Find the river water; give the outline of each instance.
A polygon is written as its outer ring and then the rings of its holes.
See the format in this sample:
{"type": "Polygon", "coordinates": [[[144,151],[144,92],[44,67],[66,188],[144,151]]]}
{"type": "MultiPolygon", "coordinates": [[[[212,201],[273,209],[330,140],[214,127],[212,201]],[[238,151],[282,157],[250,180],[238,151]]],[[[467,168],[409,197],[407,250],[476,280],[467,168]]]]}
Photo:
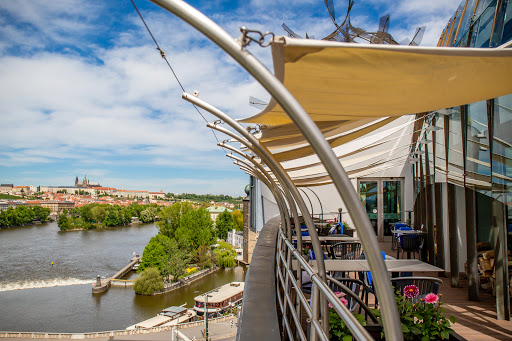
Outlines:
{"type": "Polygon", "coordinates": [[[245,277],[245,268],[241,267],[220,270],[183,288],[163,295],[147,296],[135,295],[131,287],[125,288],[113,287],[103,294],[92,294],[92,285],[97,275],[109,277],[128,264],[133,253],[141,254],[146,244],[159,230],[151,224],[86,231],[60,232],[55,222],[38,225],[0,230],[0,331],[46,332],[88,332],[124,329],[131,325],[154,316],[164,308],[185,303],[191,308],[195,296],[231,281],[243,281],[245,277]]]}

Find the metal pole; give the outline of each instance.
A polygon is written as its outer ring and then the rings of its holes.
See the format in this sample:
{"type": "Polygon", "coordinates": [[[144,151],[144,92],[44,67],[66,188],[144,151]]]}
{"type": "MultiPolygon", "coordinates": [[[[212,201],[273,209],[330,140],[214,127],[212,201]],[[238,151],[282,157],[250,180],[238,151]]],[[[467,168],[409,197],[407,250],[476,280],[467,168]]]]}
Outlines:
{"type": "MultiPolygon", "coordinates": [[[[297,188],[293,183],[290,177],[284,170],[281,164],[275,160],[273,156],[264,145],[260,144],[260,142],[241,125],[229,116],[211,105],[189,94],[185,93],[181,96],[186,100],[209,112],[222,120],[233,128],[247,140],[244,144],[261,158],[274,173],[278,178],[279,182],[289,191],[299,206],[311,237],[312,246],[315,253],[317,255],[316,260],[318,272],[321,278],[326,282],[326,274],[325,265],[323,257],[323,251],[311,216],[308,211],[304,201],[297,188]]],[[[328,308],[325,300],[317,300],[322,304],[321,311],[321,315],[326,317],[322,321],[326,333],[328,333],[328,308]]],[[[241,138],[231,131],[208,122],[207,126],[211,128],[219,131],[238,140],[241,138]]],[[[300,226],[296,226],[297,234],[300,234],[300,226]]],[[[319,318],[315,316],[314,319],[319,318]]]]}
{"type": "Polygon", "coordinates": [[[204,314],[205,324],[205,339],[208,341],[209,338],[207,337],[209,336],[208,333],[208,295],[209,294],[205,293],[205,310],[204,314]]]}
{"type": "MultiPolygon", "coordinates": [[[[344,169],[329,145],[316,125],[306,112],[281,82],[260,62],[246,50],[226,32],[207,17],[183,1],[173,0],[150,0],[171,12],[197,29],[228,53],[256,79],[274,98],[300,130],[315,151],[325,167],[351,215],[363,245],[374,278],[377,295],[381,303],[383,325],[387,338],[393,340],[403,340],[403,336],[397,306],[386,266],[382,257],[378,243],[369,219],[364,211],[357,193],[353,188],[349,178],[344,169]]],[[[321,278],[325,280],[325,269],[323,257],[316,257],[319,265],[318,270],[324,272],[321,278]]],[[[314,238],[319,245],[315,230],[315,236],[311,237],[315,249],[314,238]]]]}

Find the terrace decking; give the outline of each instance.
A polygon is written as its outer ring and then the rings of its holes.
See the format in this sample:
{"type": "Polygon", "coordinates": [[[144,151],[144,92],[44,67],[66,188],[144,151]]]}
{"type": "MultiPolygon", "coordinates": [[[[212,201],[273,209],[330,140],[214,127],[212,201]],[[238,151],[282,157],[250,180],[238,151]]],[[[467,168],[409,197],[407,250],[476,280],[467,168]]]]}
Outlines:
{"type": "MultiPolygon", "coordinates": [[[[469,301],[467,291],[467,280],[463,279],[460,280],[460,288],[451,288],[449,277],[443,277],[435,276],[435,274],[415,272],[415,275],[421,275],[433,277],[438,277],[443,280],[439,291],[443,296],[441,301],[445,303],[443,307],[447,309],[447,314],[455,316],[457,321],[453,326],[454,331],[461,336],[468,340],[512,340],[512,321],[496,320],[496,298],[486,291],[480,289],[480,301],[469,301]]],[[[391,248],[391,242],[380,242],[381,249],[388,254],[394,254],[391,248]]]]}

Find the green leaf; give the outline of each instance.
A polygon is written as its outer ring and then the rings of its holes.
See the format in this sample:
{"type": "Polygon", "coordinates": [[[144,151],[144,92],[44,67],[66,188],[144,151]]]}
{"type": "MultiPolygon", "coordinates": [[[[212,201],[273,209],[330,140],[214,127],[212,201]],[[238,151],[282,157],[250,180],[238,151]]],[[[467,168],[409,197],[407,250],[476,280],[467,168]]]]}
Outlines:
{"type": "Polygon", "coordinates": [[[409,328],[404,324],[403,323],[401,324],[402,332],[406,333],[410,332],[409,328]]]}
{"type": "Polygon", "coordinates": [[[410,330],[414,335],[418,335],[422,333],[421,332],[418,328],[412,327],[414,328],[410,328],[410,330]]]}
{"type": "Polygon", "coordinates": [[[347,335],[343,337],[342,340],[345,341],[352,341],[353,339],[351,335],[347,335]]]}
{"type": "Polygon", "coordinates": [[[424,341],[429,341],[430,339],[428,335],[424,335],[421,340],[424,341]]]}
{"type": "Polygon", "coordinates": [[[455,323],[456,322],[456,318],[453,316],[449,316],[448,318],[451,323],[455,323]]]}

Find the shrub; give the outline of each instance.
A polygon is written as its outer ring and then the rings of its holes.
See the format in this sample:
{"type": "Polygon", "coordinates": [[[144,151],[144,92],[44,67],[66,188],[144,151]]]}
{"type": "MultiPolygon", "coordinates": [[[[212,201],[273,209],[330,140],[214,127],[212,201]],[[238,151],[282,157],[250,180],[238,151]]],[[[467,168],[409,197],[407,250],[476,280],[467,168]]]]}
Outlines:
{"type": "Polygon", "coordinates": [[[236,265],[236,258],[237,254],[231,245],[224,241],[220,241],[218,246],[213,252],[216,258],[217,264],[220,267],[232,267],[236,265]]]}
{"type": "Polygon", "coordinates": [[[157,291],[163,291],[164,287],[163,281],[158,270],[155,268],[146,268],[141,274],[134,282],[134,289],[137,294],[150,295],[157,291]]]}

